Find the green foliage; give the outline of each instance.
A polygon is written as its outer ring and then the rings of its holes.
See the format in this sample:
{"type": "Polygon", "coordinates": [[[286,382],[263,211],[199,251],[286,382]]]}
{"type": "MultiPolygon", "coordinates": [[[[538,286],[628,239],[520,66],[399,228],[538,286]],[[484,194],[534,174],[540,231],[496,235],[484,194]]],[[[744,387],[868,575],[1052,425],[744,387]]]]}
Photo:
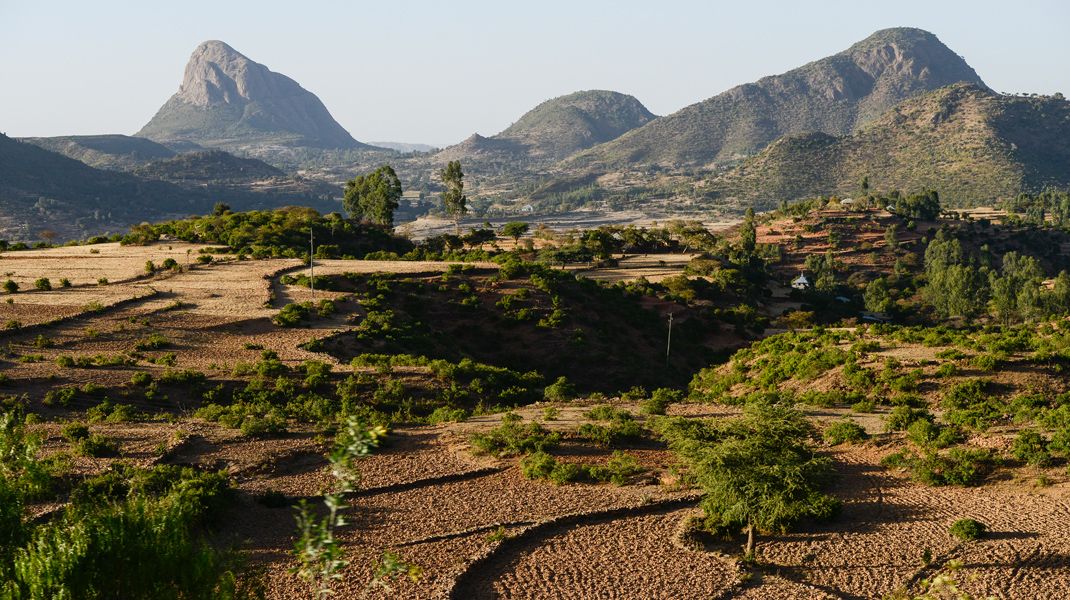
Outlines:
{"type": "Polygon", "coordinates": [[[47,278],[39,278],[35,280],[34,285],[35,289],[44,291],[48,291],[52,289],[51,281],[47,278]]]}
{"type": "Polygon", "coordinates": [[[3,284],[3,288],[8,294],[12,294],[17,293],[19,289],[19,285],[11,279],[7,279],[3,284]]]}
{"type": "Polygon", "coordinates": [[[197,534],[202,524],[220,507],[227,492],[225,477],[176,467],[158,467],[149,471],[121,469],[87,481],[72,494],[72,503],[62,515],[35,529],[29,542],[15,550],[8,590],[21,598],[129,598],[133,600],[246,597],[246,592],[237,585],[231,556],[213,549],[197,534]]]}
{"type": "Polygon", "coordinates": [[[863,427],[852,421],[846,420],[840,420],[831,424],[824,429],[822,436],[825,442],[831,445],[837,445],[845,443],[858,443],[864,441],[868,436],[863,427]]]}
{"type": "Polygon", "coordinates": [[[119,453],[119,446],[116,441],[100,434],[91,434],[86,437],[76,440],[72,444],[76,453],[82,456],[91,457],[101,457],[114,456],[119,453]]]}
{"type": "Polygon", "coordinates": [[[615,451],[604,465],[575,463],[559,461],[545,451],[538,451],[523,458],[520,463],[521,472],[528,479],[546,479],[558,485],[569,483],[586,481],[598,483],[610,482],[616,485],[625,485],[642,470],[635,458],[621,451],[615,451]]]}
{"type": "Polygon", "coordinates": [[[485,433],[478,433],[470,435],[470,441],[476,452],[490,454],[497,457],[510,456],[549,450],[558,444],[560,440],[560,434],[549,431],[538,423],[523,424],[520,417],[514,413],[508,413],[503,416],[501,425],[485,433]]]}
{"type": "Polygon", "coordinates": [[[272,322],[276,325],[282,327],[295,327],[310,317],[310,312],[312,306],[310,302],[302,303],[290,303],[285,306],[272,318],[272,322]]]}
{"type": "Polygon", "coordinates": [[[459,161],[449,161],[446,167],[439,173],[443,184],[446,188],[442,195],[443,208],[448,217],[458,223],[463,216],[468,212],[467,198],[464,194],[464,174],[459,161]]]}
{"type": "Polygon", "coordinates": [[[314,238],[321,240],[331,239],[333,243],[329,245],[330,254],[323,258],[362,257],[373,251],[391,251],[402,254],[414,248],[409,240],[395,236],[385,228],[342,218],[338,213],[322,215],[307,207],[288,207],[272,210],[236,212],[137,226],[123,240],[123,244],[145,244],[164,235],[187,242],[218,244],[229,247],[235,252],[258,258],[268,257],[299,258],[307,256],[310,223],[314,230],[314,238]]]}
{"type": "Polygon", "coordinates": [[[569,381],[567,377],[561,376],[555,382],[544,389],[544,398],[549,401],[562,402],[568,401],[574,399],[576,395],[575,386],[569,381]]]}
{"type": "Polygon", "coordinates": [[[816,455],[809,443],[814,431],[803,416],[795,410],[778,405],[752,404],[745,407],[743,417],[703,423],[696,426],[676,427],[663,432],[673,450],[679,454],[706,495],[701,504],[707,517],[737,531],[744,529],[750,534],[745,554],[753,554],[753,534],[757,532],[783,532],[802,518],[829,518],[838,511],[839,502],[820,491],[834,473],[830,459],[816,455]]]}
{"type": "Polygon", "coordinates": [[[343,205],[351,217],[372,223],[389,227],[393,225],[393,214],[402,195],[402,185],[392,167],[385,165],[370,173],[359,176],[347,182],[344,189],[343,205]]]}
{"type": "Polygon", "coordinates": [[[961,519],[954,522],[949,529],[949,533],[953,536],[963,541],[974,541],[983,537],[987,531],[987,527],[982,523],[972,519],[961,519]]]}
{"type": "Polygon", "coordinates": [[[522,222],[508,222],[502,226],[501,233],[503,235],[514,239],[514,241],[518,241],[520,237],[526,234],[529,228],[528,223],[522,222]]]}
{"type": "Polygon", "coordinates": [[[664,415],[671,404],[678,403],[683,400],[684,394],[682,391],[669,388],[658,388],[652,393],[651,398],[641,401],[641,411],[647,415],[664,415]]]}
{"type": "Polygon", "coordinates": [[[990,450],[960,447],[956,447],[944,452],[928,451],[920,456],[907,453],[887,457],[883,463],[887,466],[897,466],[907,468],[915,480],[926,485],[935,486],[953,485],[958,486],[973,486],[980,485],[992,470],[995,465],[995,458],[990,450]]]}
{"type": "MultiPolygon", "coordinates": [[[[303,500],[296,511],[298,536],[293,553],[299,563],[293,570],[298,576],[309,584],[314,598],[318,600],[323,600],[333,595],[332,584],[342,578],[341,570],[348,564],[342,547],[335,535],[335,530],[347,524],[342,515],[344,494],[354,491],[361,480],[355,463],[377,447],[388,431],[382,427],[369,427],[355,417],[349,417],[343,423],[336,437],[334,446],[328,457],[334,482],[333,489],[324,495],[324,503],[328,514],[321,518],[315,516],[307,502],[303,500]]],[[[395,570],[389,569],[387,576],[395,570]]]]}
{"type": "Polygon", "coordinates": [[[914,423],[919,420],[934,421],[933,415],[926,410],[922,409],[917,409],[906,406],[898,406],[887,417],[885,426],[887,431],[900,431],[907,430],[914,423]]]}
{"type": "Polygon", "coordinates": [[[1035,467],[1045,467],[1051,465],[1052,457],[1048,447],[1050,442],[1041,434],[1033,430],[1023,430],[1016,437],[1011,447],[1011,455],[1018,460],[1035,467]]]}

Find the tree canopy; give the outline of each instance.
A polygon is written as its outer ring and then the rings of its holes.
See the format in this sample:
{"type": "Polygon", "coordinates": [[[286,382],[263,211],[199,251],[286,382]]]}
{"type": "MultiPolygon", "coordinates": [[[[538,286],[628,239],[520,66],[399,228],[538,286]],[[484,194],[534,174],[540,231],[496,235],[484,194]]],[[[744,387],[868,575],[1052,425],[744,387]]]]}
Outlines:
{"type": "Polygon", "coordinates": [[[812,427],[798,410],[776,403],[756,403],[746,406],[743,417],[688,425],[666,435],[672,448],[682,457],[706,495],[701,503],[706,515],[707,526],[723,533],[747,533],[745,554],[753,555],[755,534],[783,532],[803,518],[829,518],[839,509],[839,502],[820,490],[830,481],[834,471],[830,459],[816,455],[809,442],[814,434],[812,427]]]}
{"type": "Polygon", "coordinates": [[[372,223],[389,226],[393,225],[393,214],[402,195],[402,185],[393,168],[387,164],[370,173],[359,176],[347,182],[345,186],[343,205],[351,217],[372,223]]]}

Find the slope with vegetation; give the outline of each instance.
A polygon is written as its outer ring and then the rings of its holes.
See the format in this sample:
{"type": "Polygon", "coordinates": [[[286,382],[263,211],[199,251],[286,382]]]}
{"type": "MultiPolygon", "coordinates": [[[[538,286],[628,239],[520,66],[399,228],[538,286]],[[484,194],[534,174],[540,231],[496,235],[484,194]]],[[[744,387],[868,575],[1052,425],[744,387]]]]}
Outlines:
{"type": "Polygon", "coordinates": [[[1038,192],[1049,186],[1064,187],[1070,184],[1070,103],[1060,97],[1025,97],[998,95],[975,85],[956,84],[904,102],[850,136],[837,138],[820,132],[783,138],[752,159],[712,181],[707,188],[716,196],[734,196],[767,207],[781,200],[834,194],[849,197],[858,192],[858,182],[867,177],[874,188],[939,189],[945,204],[963,206],[990,204],[993,200],[1011,198],[1022,192],[1038,192]]]}

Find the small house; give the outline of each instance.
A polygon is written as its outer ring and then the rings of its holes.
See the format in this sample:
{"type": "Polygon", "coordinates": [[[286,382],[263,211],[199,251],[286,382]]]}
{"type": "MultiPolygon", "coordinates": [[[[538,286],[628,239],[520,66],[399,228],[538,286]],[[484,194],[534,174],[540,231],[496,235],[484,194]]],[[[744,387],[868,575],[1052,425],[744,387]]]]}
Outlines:
{"type": "Polygon", "coordinates": [[[791,282],[791,288],[799,290],[806,290],[810,288],[811,284],[807,277],[803,273],[799,273],[801,274],[791,282]]]}

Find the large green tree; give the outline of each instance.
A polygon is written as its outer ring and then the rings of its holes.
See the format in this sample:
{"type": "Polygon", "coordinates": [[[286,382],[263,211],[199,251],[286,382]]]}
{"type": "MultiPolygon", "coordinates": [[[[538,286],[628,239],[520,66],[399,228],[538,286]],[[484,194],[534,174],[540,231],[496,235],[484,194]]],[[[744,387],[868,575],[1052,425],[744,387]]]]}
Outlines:
{"type": "Polygon", "coordinates": [[[372,172],[359,176],[346,183],[343,201],[343,205],[351,217],[368,222],[389,226],[393,226],[393,216],[402,195],[402,185],[393,168],[385,164],[372,172]]]}
{"type": "Polygon", "coordinates": [[[705,493],[701,505],[705,512],[707,526],[723,533],[742,533],[746,534],[745,555],[753,556],[757,533],[781,533],[803,518],[830,518],[839,508],[838,501],[821,491],[834,474],[830,459],[816,454],[810,443],[814,435],[812,427],[797,410],[780,404],[755,403],[747,406],[742,417],[709,422],[699,426],[689,424],[668,435],[671,447],[681,456],[705,493]]]}
{"type": "Polygon", "coordinates": [[[467,198],[464,193],[464,174],[459,161],[450,161],[445,168],[441,170],[440,176],[445,188],[442,198],[444,211],[454,222],[458,233],[460,220],[467,212],[467,198]]]}

